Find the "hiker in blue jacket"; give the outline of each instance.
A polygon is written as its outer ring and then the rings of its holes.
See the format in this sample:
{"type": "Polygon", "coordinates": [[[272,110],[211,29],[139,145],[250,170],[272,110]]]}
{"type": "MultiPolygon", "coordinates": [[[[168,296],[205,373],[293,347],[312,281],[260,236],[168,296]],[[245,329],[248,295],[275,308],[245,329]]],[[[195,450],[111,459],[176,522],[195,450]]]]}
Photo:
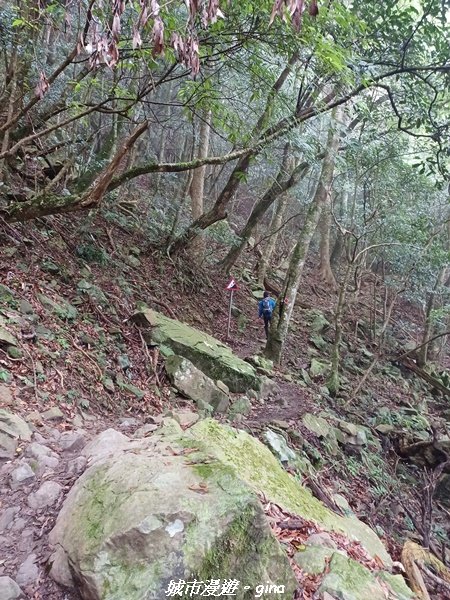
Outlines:
{"type": "Polygon", "coordinates": [[[270,297],[270,293],[268,291],[264,291],[263,298],[259,303],[259,318],[263,318],[264,322],[264,326],[266,337],[268,339],[269,331],[269,327],[271,320],[272,316],[276,303],[274,299],[270,297]]]}

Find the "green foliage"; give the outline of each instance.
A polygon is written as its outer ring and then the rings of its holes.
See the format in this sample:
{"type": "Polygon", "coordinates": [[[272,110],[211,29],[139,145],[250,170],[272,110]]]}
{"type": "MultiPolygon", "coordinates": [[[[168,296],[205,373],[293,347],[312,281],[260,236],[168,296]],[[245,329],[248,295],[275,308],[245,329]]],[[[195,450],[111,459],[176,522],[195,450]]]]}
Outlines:
{"type": "Polygon", "coordinates": [[[87,262],[90,263],[106,264],[108,261],[108,256],[105,250],[101,247],[96,244],[87,242],[81,244],[77,246],[76,251],[78,256],[87,262]]]}

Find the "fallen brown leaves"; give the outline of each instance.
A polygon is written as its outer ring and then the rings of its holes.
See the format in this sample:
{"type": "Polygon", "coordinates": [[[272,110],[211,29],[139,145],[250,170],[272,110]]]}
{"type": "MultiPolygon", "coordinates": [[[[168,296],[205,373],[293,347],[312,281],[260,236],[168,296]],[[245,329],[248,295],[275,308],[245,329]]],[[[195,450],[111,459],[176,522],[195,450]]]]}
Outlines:
{"type": "MultiPolygon", "coordinates": [[[[264,495],[260,493],[260,500],[273,533],[286,551],[299,585],[295,595],[295,600],[312,600],[320,585],[324,576],[328,571],[328,564],[322,574],[313,576],[303,572],[294,560],[295,553],[304,548],[309,537],[315,533],[320,533],[326,531],[319,527],[313,522],[288,512],[275,503],[268,501],[264,495]]],[[[378,557],[372,558],[359,542],[349,540],[345,535],[327,530],[328,535],[332,538],[338,550],[344,551],[349,557],[358,562],[371,571],[377,571],[383,568],[383,563],[378,557]]]]}

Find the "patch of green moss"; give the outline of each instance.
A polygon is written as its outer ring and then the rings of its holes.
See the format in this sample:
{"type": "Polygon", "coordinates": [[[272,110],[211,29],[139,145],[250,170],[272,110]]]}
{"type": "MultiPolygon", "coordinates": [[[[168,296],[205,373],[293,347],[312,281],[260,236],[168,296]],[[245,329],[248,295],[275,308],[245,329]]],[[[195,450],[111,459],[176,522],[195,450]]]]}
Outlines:
{"type": "Polygon", "coordinates": [[[212,419],[204,419],[188,430],[195,440],[195,446],[202,442],[208,453],[214,455],[218,460],[231,467],[242,480],[258,491],[262,491],[267,498],[292,512],[315,522],[326,529],[345,533],[349,538],[359,540],[372,556],[377,555],[389,566],[392,562],[386,550],[376,534],[366,525],[354,517],[340,517],[327,508],[289,474],[284,469],[267,447],[245,432],[223,425],[212,419]]]}

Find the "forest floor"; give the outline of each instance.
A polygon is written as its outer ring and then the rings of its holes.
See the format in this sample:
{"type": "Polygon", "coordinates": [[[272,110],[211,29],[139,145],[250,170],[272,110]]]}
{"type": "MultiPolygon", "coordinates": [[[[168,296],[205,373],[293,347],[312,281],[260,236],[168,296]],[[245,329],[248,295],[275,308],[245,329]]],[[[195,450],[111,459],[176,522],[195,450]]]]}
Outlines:
{"type": "MultiPolygon", "coordinates": [[[[0,393],[0,406],[26,417],[58,406],[63,415],[55,420],[36,419],[35,426],[42,436],[41,443],[59,463],[53,478],[64,492],[52,511],[42,510],[36,518],[29,508],[27,495],[20,488],[12,493],[6,484],[0,484],[0,509],[17,508],[11,515],[22,526],[3,535],[0,550],[7,551],[7,558],[0,560],[0,575],[13,573],[32,551],[42,574],[29,598],[55,600],[64,597],[44,572],[48,557],[47,538],[64,495],[77,476],[76,451],[64,449],[66,436],[81,426],[88,437],[113,425],[128,433],[172,410],[193,410],[191,402],[175,394],[166,378],[162,359],[157,357],[156,369],[150,368],[149,353],[138,329],[128,320],[141,302],[192,325],[226,342],[242,357],[254,355],[264,347],[264,331],[258,318],[251,270],[243,267],[235,271],[241,288],[234,295],[239,317],[233,318],[230,339],[226,339],[228,312],[227,279],[209,260],[200,265],[188,258],[170,258],[149,243],[140,228],[122,226],[99,215],[94,220],[57,217],[42,223],[0,227],[0,319],[17,338],[19,353],[11,357],[0,345],[0,387],[6,383],[13,396],[0,393]]],[[[251,412],[235,423],[259,436],[268,424],[283,432],[293,446],[301,448],[303,440],[317,472],[312,490],[319,488],[326,497],[344,496],[352,512],[379,532],[396,561],[406,537],[421,543],[427,528],[434,545],[445,558],[450,529],[446,508],[435,505],[432,524],[424,521],[423,509],[426,481],[419,469],[399,458],[394,439],[380,435],[376,428],[380,423],[413,442],[431,436],[431,426],[445,431],[449,402],[435,395],[421,382],[400,371],[391,362],[406,342],[419,342],[421,311],[401,299],[393,312],[390,349],[355,398],[353,394],[377,350],[368,333],[373,291],[368,285],[348,309],[344,325],[343,366],[343,393],[336,399],[325,393],[323,376],[305,382],[299,375],[309,369],[312,359],[326,361],[333,337],[332,326],[318,336],[311,331],[310,312],[317,311],[331,323],[337,295],[318,280],[313,263],[307,268],[297,304],[282,366],[274,370],[277,392],[264,402],[253,401],[251,412]],[[380,440],[380,445],[334,452],[309,431],[301,420],[306,413],[329,415],[370,428],[380,440]]],[[[247,254],[244,262],[251,264],[253,257],[247,254]]],[[[3,465],[2,475],[10,469],[3,465]]]]}

